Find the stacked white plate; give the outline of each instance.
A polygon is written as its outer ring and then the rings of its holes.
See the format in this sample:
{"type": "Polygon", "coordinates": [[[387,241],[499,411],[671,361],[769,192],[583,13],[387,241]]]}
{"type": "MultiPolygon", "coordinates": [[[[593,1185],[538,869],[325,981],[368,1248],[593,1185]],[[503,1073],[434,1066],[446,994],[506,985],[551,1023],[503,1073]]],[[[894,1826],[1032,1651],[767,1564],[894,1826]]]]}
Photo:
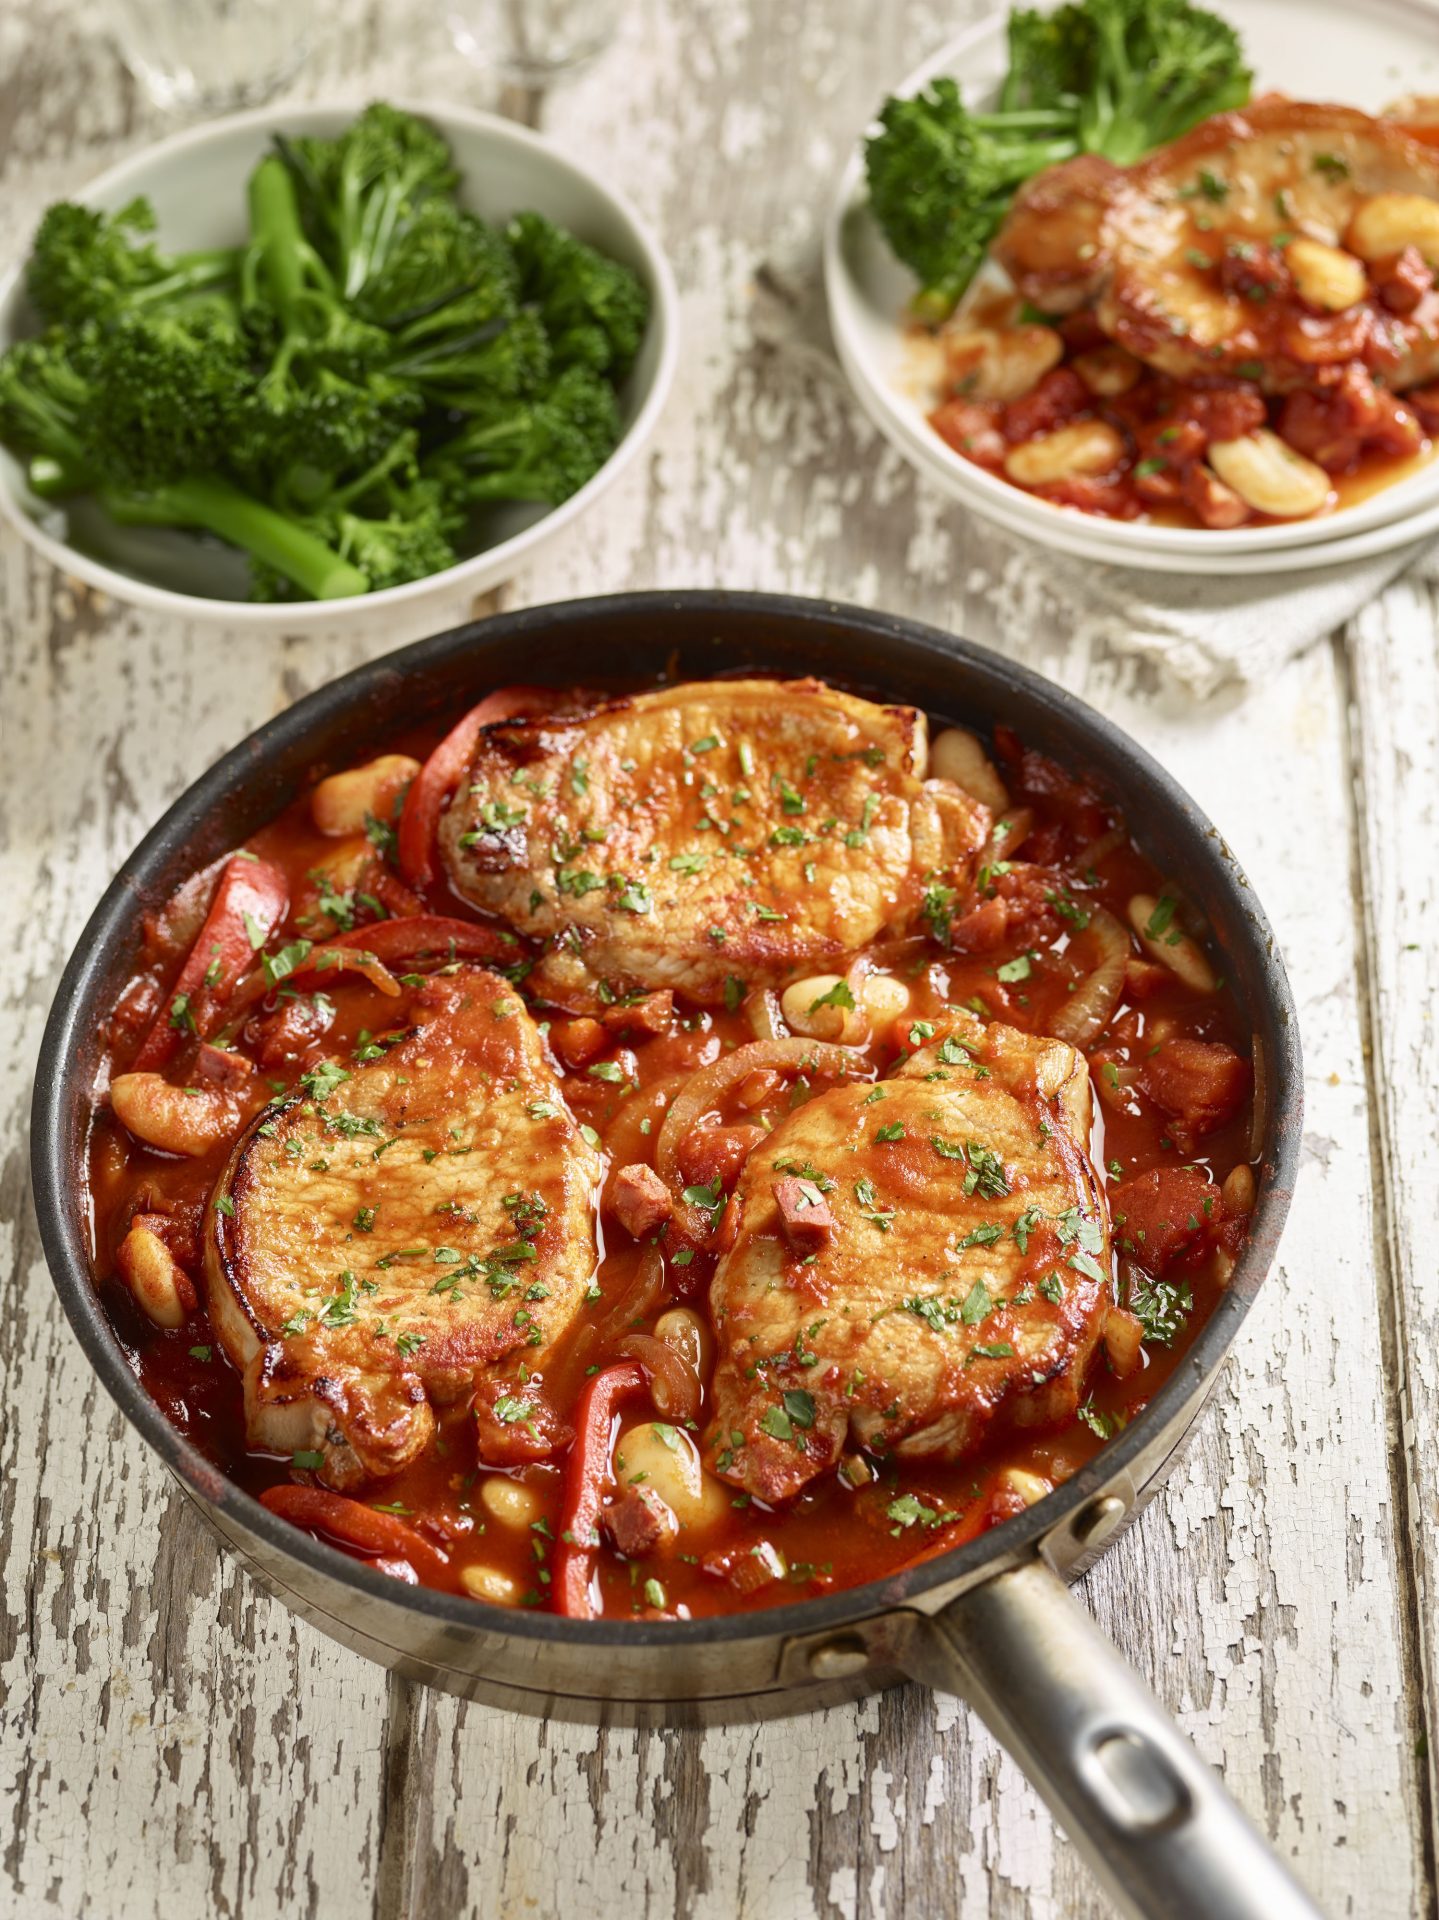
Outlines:
{"type": "MultiPolygon", "coordinates": [[[[1439,532],[1439,456],[1354,504],[1302,521],[1219,532],[1107,520],[1054,505],[994,476],[947,447],[927,421],[937,398],[934,361],[905,319],[914,282],[889,252],[867,207],[862,148],[857,147],[842,178],[825,237],[826,289],[836,348],[856,394],[881,431],[915,467],[976,513],[1048,547],[1106,562],[1158,571],[1233,575],[1293,571],[1361,559],[1439,532]]],[[[1400,93],[1439,93],[1439,3],[1427,0],[1248,0],[1220,0],[1220,7],[1240,30],[1259,92],[1278,88],[1295,98],[1343,104],[1376,113],[1400,93]]],[[[941,73],[955,77],[969,106],[992,98],[1006,67],[1005,15],[999,13],[956,37],[891,90],[912,95],[941,73]]]]}

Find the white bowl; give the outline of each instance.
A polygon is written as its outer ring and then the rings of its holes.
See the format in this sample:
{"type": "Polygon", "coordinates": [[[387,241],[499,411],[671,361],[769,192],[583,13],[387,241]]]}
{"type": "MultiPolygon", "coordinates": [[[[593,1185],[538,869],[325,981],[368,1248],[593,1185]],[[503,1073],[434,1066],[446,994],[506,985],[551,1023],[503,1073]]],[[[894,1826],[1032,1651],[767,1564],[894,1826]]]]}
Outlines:
{"type": "MultiPolygon", "coordinates": [[[[453,149],[463,204],[494,222],[524,209],[538,211],[636,271],[651,297],[650,319],[637,359],[619,393],[622,439],[600,472],[558,507],[510,506],[494,517],[499,537],[485,549],[426,579],[343,601],[261,604],[247,601],[247,561],[219,543],[183,532],[115,527],[93,504],[40,502],[30,493],[21,464],[0,448],[0,513],[55,566],[120,599],[173,615],[222,617],[226,624],[300,629],[342,621],[351,628],[404,611],[412,616],[424,601],[464,600],[499,584],[582,514],[621,473],[652,433],[673,379],[678,353],[678,300],[671,269],[653,234],[625,198],[570,161],[540,136],[507,120],[459,107],[397,101],[435,125],[453,149]]],[[[364,102],[265,108],[227,117],[161,141],[111,168],[73,196],[91,206],[114,211],[139,194],[153,202],[161,246],[178,250],[240,243],[245,237],[245,182],[276,132],[332,136],[351,122],[364,102]]],[[[23,287],[23,259],[0,282],[0,351],[34,327],[23,287]]]]}
{"type": "MultiPolygon", "coordinates": [[[[862,150],[857,148],[844,170],[825,234],[825,282],[831,325],[841,364],[874,423],[908,460],[960,501],[999,524],[1060,549],[1133,567],[1172,572],[1263,572],[1327,565],[1401,545],[1431,529],[1427,515],[1439,504],[1439,458],[1357,503],[1315,519],[1225,532],[1103,520],[1044,500],[987,472],[948,447],[927,422],[934,400],[915,341],[903,318],[914,280],[891,254],[869,211],[862,150]]],[[[1404,87],[1403,77],[1432,69],[1439,8],[1430,0],[1371,0],[1360,10],[1349,0],[1248,0],[1233,11],[1256,75],[1255,93],[1275,84],[1297,98],[1338,100],[1375,112],[1404,87]]],[[[1005,14],[990,16],[949,42],[890,91],[913,95],[938,74],[952,74],[970,104],[990,96],[1006,71],[1005,14]]]]}

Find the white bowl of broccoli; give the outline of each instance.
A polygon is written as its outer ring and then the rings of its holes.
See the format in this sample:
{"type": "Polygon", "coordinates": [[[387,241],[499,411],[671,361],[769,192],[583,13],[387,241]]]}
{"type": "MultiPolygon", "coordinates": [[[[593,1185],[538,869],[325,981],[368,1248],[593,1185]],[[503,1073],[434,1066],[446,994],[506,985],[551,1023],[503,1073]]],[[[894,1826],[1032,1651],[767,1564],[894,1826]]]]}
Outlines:
{"type": "Polygon", "coordinates": [[[472,110],[376,104],[267,108],[213,122],[145,149],[47,212],[26,256],[0,284],[0,511],[57,567],[125,601],[168,612],[296,628],[386,609],[493,588],[595,501],[652,433],[677,359],[677,295],[665,255],[629,203],[522,126],[472,110]]]}

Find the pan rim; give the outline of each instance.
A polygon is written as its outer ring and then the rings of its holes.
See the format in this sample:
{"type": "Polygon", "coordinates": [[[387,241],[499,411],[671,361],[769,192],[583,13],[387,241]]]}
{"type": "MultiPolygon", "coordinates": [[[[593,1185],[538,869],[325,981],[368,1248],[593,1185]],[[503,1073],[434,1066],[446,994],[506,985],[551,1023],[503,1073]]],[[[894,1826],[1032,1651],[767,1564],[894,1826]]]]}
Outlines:
{"type": "MultiPolygon", "coordinates": [[[[821,1636],[895,1610],[930,1611],[952,1592],[1023,1557],[1099,1499],[1214,1377],[1275,1258],[1299,1163],[1303,1094],[1298,1016],[1272,926],[1218,830],[1164,766],[1105,715],[1037,672],[974,642],[919,621],[834,600],[760,591],[689,589],[634,591],[548,603],[490,616],[406,645],[329,681],[247,735],[204,772],[161,815],[117,871],[89,918],[60,976],[37,1058],[31,1116],[31,1179],[42,1247],[62,1308],[91,1366],[128,1421],[186,1488],[286,1560],[438,1628],[521,1642],[644,1650],[821,1636]],[[662,613],[697,616],[716,614],[799,624],[820,619],[858,635],[898,640],[943,668],[957,664],[1001,695],[1010,688],[1131,764],[1210,853],[1260,959],[1279,1056],[1272,1062],[1264,1160],[1271,1168],[1228,1288],[1180,1362],[1143,1410],[1071,1479],[1029,1510],[959,1546],[877,1581],[758,1611],[682,1621],[575,1620],[546,1612],[483,1608],[467,1598],[397,1582],[278,1518],[209,1462],[151,1399],[124,1357],[93,1279],[72,1190],[67,1111],[79,1092],[69,1065],[108,955],[133,925],[147,870],[271,758],[300,744],[323,720],[420,669],[440,668],[478,642],[520,644],[531,634],[662,613]]],[[[231,1548],[229,1532],[211,1521],[212,1530],[231,1548]]]]}

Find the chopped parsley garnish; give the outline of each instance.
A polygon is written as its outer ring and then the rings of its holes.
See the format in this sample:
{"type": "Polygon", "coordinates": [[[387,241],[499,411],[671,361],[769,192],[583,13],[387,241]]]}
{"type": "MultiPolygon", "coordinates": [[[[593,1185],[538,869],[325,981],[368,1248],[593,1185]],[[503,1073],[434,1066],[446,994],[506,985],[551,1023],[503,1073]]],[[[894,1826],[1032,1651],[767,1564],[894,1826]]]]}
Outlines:
{"type": "Polygon", "coordinates": [[[928,922],[932,936],[942,945],[948,945],[951,931],[953,906],[957,896],[955,889],[932,883],[927,887],[923,897],[921,910],[923,918],[928,922]]]}
{"type": "Polygon", "coordinates": [[[714,1214],[720,1210],[724,1200],[723,1182],[717,1177],[712,1183],[705,1185],[694,1185],[686,1187],[683,1191],[683,1198],[689,1204],[714,1214]]]}
{"type": "Polygon", "coordinates": [[[299,1082],[317,1103],[328,1099],[351,1074],[333,1060],[322,1060],[309,1072],[301,1077],[299,1082]]]}
{"type": "Polygon", "coordinates": [[[1142,1324],[1144,1341],[1169,1347],[1182,1331],[1186,1318],[1193,1309],[1192,1290],[1187,1282],[1172,1283],[1159,1279],[1131,1284],[1129,1291],[1128,1308],[1142,1324]]]}
{"type": "Polygon", "coordinates": [[[1177,900],[1172,896],[1164,895],[1157,901],[1154,909],[1144,929],[1145,937],[1154,940],[1160,939],[1169,929],[1177,908],[1177,900]]]}
{"type": "Polygon", "coordinates": [[[307,939],[301,938],[287,944],[274,954],[263,955],[262,964],[266,979],[272,987],[298,969],[309,956],[313,943],[307,939]]]}
{"type": "Polygon", "coordinates": [[[856,1005],[852,991],[844,979],[840,979],[824,993],[816,997],[810,1004],[807,1013],[812,1014],[821,1008],[830,1006],[852,1011],[856,1005]]]}
{"type": "Polygon", "coordinates": [[[964,1326],[973,1326],[982,1322],[993,1310],[994,1302],[985,1282],[981,1279],[976,1280],[963,1301],[960,1314],[964,1326]]]}

